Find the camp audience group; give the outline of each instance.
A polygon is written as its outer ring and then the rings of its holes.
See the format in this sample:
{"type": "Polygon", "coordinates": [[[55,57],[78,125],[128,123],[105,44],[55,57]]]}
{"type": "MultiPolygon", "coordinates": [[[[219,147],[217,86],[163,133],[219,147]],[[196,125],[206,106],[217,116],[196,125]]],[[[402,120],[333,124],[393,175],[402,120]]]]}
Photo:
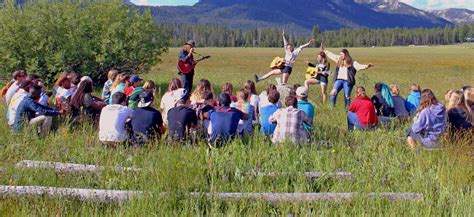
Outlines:
{"type": "MultiPolygon", "coordinates": [[[[8,108],[6,118],[13,133],[19,133],[25,125],[33,125],[40,136],[46,136],[51,129],[54,116],[68,117],[74,124],[88,119],[99,128],[99,139],[101,143],[115,147],[121,144],[128,144],[138,146],[162,139],[169,143],[194,144],[203,140],[211,147],[221,147],[236,137],[245,139],[257,132],[267,137],[274,143],[292,142],[298,144],[311,142],[314,129],[315,106],[308,100],[308,87],[295,85],[283,100],[277,87],[271,84],[258,95],[253,81],[246,81],[241,89],[234,91],[232,83],[226,83],[221,86],[221,93],[215,94],[210,80],[201,79],[193,92],[187,90],[179,79],[172,79],[160,102],[159,109],[155,108],[156,86],[152,80],[145,81],[138,75],[129,75],[110,69],[100,97],[93,96],[94,88],[92,79],[87,76],[81,76],[73,72],[63,72],[54,83],[53,91],[48,91],[40,77],[22,70],[13,72],[13,78],[0,92],[8,108]]],[[[450,136],[462,137],[467,132],[472,132],[474,101],[474,88],[468,86],[461,89],[448,91],[445,96],[445,106],[438,100],[430,89],[422,89],[417,85],[411,85],[409,95],[405,98],[401,97],[399,87],[394,84],[377,83],[373,90],[374,94],[370,99],[365,88],[361,86],[356,87],[355,97],[347,108],[348,129],[370,130],[379,127],[391,127],[412,121],[412,125],[407,131],[407,142],[410,148],[415,148],[419,144],[429,148],[437,147],[441,136],[447,132],[450,136]]]]}

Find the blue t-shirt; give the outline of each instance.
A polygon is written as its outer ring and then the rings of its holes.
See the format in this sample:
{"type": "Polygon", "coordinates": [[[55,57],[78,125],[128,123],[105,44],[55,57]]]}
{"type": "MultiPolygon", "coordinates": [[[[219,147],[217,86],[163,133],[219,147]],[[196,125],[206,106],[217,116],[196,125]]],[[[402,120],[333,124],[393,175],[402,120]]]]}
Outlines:
{"type": "Polygon", "coordinates": [[[276,127],[276,124],[274,123],[269,122],[269,119],[272,114],[276,111],[277,111],[279,107],[273,104],[271,104],[261,108],[260,113],[260,126],[261,124],[260,133],[262,134],[270,136],[274,134],[273,133],[276,127]]]}
{"type": "Polygon", "coordinates": [[[305,113],[312,121],[314,118],[314,107],[310,102],[301,100],[298,100],[298,104],[297,105],[298,109],[299,109],[305,112],[305,113]]]}
{"type": "MultiPolygon", "coordinates": [[[[314,120],[314,106],[309,102],[308,101],[298,100],[298,104],[297,105],[298,109],[302,110],[308,117],[309,119],[314,120]]],[[[310,125],[304,124],[304,128],[307,130],[311,130],[312,128],[310,125]]]]}
{"type": "Polygon", "coordinates": [[[228,107],[226,108],[218,108],[210,112],[209,115],[210,123],[212,128],[210,138],[211,143],[215,143],[217,139],[222,140],[229,140],[233,136],[235,136],[239,122],[243,117],[243,113],[237,109],[228,107]]]}
{"type": "Polygon", "coordinates": [[[134,135],[139,135],[141,134],[150,137],[155,135],[159,135],[160,131],[159,130],[163,125],[162,117],[160,112],[155,109],[151,107],[146,107],[144,108],[138,108],[134,110],[132,114],[132,118],[131,122],[134,135]]]}

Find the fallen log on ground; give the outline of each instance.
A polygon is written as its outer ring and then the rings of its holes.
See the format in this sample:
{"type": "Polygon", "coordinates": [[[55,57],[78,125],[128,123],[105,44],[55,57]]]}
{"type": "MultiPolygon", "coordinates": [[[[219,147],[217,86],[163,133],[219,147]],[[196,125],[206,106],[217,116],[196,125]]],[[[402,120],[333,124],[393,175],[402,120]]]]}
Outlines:
{"type": "MultiPolygon", "coordinates": [[[[322,172],[306,172],[304,173],[298,173],[294,174],[294,175],[302,175],[310,179],[317,179],[326,177],[336,179],[341,179],[352,180],[353,176],[352,173],[346,172],[330,172],[326,173],[322,172]]],[[[293,174],[291,173],[287,173],[283,172],[282,173],[276,172],[251,172],[247,173],[247,176],[253,176],[260,177],[258,176],[265,177],[276,177],[280,176],[293,175],[293,174]]]]}
{"type": "Polygon", "coordinates": [[[58,172],[101,172],[105,170],[112,170],[118,172],[125,172],[129,171],[136,172],[142,170],[138,168],[126,167],[117,166],[111,167],[91,165],[80,164],[64,163],[55,162],[39,161],[23,160],[16,164],[16,168],[20,168],[43,169],[52,169],[58,172]]]}
{"type": "MultiPolygon", "coordinates": [[[[418,201],[423,199],[423,193],[397,193],[393,192],[373,193],[364,194],[351,192],[349,193],[229,193],[225,192],[207,193],[193,192],[188,195],[193,198],[198,198],[205,197],[209,199],[228,201],[253,200],[261,200],[275,204],[282,203],[305,203],[319,201],[349,201],[359,196],[366,196],[372,199],[386,199],[392,201],[407,200],[418,201]]],[[[4,198],[19,197],[35,197],[47,195],[52,198],[70,198],[83,201],[106,202],[123,202],[143,196],[144,192],[140,191],[114,190],[92,189],[62,188],[36,186],[0,186],[0,197],[4,198]]],[[[169,195],[167,192],[157,194],[161,197],[165,197],[169,195]]]]}
{"type": "MultiPolygon", "coordinates": [[[[53,162],[43,161],[23,160],[16,164],[16,168],[43,169],[52,169],[58,172],[81,172],[88,173],[101,172],[105,170],[112,170],[118,172],[123,172],[130,171],[137,172],[142,170],[140,168],[124,167],[117,166],[115,167],[110,167],[91,165],[77,164],[69,163],[53,162]]],[[[327,177],[337,179],[352,179],[352,174],[347,172],[337,172],[333,173],[331,172],[327,173],[319,172],[305,172],[304,176],[311,179],[317,179],[323,177],[327,177]]],[[[248,176],[279,177],[278,176],[292,175],[291,173],[267,172],[259,172],[252,171],[245,174],[248,176]]]]}

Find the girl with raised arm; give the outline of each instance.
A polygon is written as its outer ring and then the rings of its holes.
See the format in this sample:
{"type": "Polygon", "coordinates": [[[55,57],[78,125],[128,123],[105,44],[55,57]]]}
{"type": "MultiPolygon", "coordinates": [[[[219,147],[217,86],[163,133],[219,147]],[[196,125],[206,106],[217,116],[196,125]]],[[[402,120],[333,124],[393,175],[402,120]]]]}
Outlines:
{"type": "Polygon", "coordinates": [[[280,69],[281,68],[276,68],[272,70],[266,74],[260,77],[259,78],[256,74],[255,77],[255,81],[258,82],[266,79],[274,75],[278,75],[282,74],[282,80],[283,84],[286,84],[292,71],[293,65],[296,60],[297,57],[302,50],[307,47],[312,43],[313,43],[313,39],[312,39],[307,43],[303,45],[302,45],[295,49],[293,45],[289,44],[285,37],[285,33],[283,30],[282,34],[283,40],[284,41],[285,55],[284,61],[285,65],[284,68],[280,69]]]}
{"type": "Polygon", "coordinates": [[[342,49],[339,56],[325,49],[321,43],[321,48],[325,53],[328,58],[336,63],[336,68],[334,76],[334,85],[332,90],[330,94],[330,98],[331,106],[334,107],[336,103],[336,99],[339,92],[344,88],[345,104],[346,108],[349,106],[351,93],[353,88],[356,83],[355,76],[357,71],[367,69],[373,66],[372,64],[365,65],[353,60],[347,49],[342,49]]]}

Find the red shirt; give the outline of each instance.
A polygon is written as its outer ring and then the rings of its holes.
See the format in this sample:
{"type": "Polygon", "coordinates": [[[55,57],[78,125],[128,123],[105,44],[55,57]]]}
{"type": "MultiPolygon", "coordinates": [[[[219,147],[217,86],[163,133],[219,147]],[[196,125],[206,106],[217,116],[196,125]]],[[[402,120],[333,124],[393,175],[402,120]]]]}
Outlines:
{"type": "Polygon", "coordinates": [[[361,125],[366,126],[374,126],[378,124],[378,120],[374,105],[370,99],[366,96],[364,97],[356,97],[352,103],[349,108],[349,111],[355,113],[359,120],[361,125]]]}
{"type": "Polygon", "coordinates": [[[125,91],[126,96],[129,97],[134,90],[134,87],[133,86],[129,86],[125,91]]]}

